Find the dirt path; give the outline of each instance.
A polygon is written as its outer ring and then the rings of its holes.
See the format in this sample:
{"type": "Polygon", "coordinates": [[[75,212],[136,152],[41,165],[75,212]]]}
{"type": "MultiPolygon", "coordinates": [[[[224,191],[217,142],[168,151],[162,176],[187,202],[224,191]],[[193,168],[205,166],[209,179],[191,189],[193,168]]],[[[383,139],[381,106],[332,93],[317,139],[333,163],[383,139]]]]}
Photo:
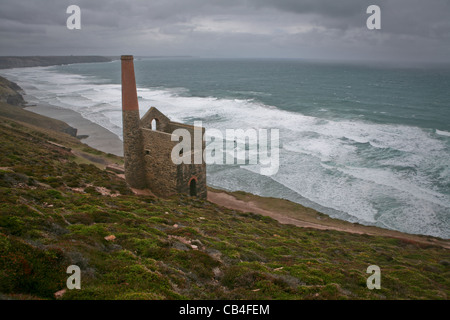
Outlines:
{"type": "Polygon", "coordinates": [[[225,192],[219,192],[208,190],[208,200],[216,204],[227,208],[244,212],[250,212],[271,217],[283,224],[291,224],[299,227],[323,230],[334,230],[358,234],[365,234],[379,236],[384,236],[401,239],[409,242],[430,245],[437,245],[450,250],[450,241],[431,237],[407,234],[391,230],[357,224],[335,219],[325,217],[321,214],[311,209],[295,204],[287,208],[285,202],[288,200],[276,199],[270,199],[275,205],[279,202],[281,210],[268,209],[266,204],[255,196],[251,196],[255,200],[241,200],[232,195],[225,192]]]}
{"type": "Polygon", "coordinates": [[[327,226],[316,223],[301,220],[289,217],[279,213],[267,210],[261,208],[254,202],[248,202],[236,199],[235,197],[226,193],[222,193],[208,192],[208,200],[214,203],[230,209],[236,210],[244,212],[251,212],[271,217],[277,220],[283,224],[292,224],[300,227],[313,228],[323,230],[331,229],[336,230],[342,231],[340,228],[327,226]]]}

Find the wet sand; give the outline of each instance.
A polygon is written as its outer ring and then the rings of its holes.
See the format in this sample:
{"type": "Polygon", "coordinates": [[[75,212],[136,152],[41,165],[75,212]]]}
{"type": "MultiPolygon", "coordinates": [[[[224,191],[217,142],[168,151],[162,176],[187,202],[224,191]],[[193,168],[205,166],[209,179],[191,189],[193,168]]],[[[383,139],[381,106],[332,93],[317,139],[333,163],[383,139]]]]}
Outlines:
{"type": "Polygon", "coordinates": [[[119,156],[123,156],[123,143],[118,136],[103,127],[84,118],[77,112],[51,105],[40,104],[33,106],[29,106],[25,108],[26,110],[66,122],[70,126],[78,130],[77,135],[80,136],[89,136],[81,140],[84,143],[98,150],[119,156]]]}

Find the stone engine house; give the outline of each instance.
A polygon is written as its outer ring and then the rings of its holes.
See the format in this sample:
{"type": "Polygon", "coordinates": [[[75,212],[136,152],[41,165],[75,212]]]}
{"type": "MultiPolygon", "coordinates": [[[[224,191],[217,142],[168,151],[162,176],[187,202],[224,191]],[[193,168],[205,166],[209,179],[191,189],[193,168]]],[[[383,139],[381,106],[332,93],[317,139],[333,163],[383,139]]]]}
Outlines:
{"type": "MultiPolygon", "coordinates": [[[[126,55],[121,57],[122,83],[123,140],[124,144],[125,178],[130,187],[140,189],[149,189],[157,196],[169,196],[175,194],[185,194],[202,198],[206,198],[207,194],[206,181],[206,165],[203,160],[201,164],[194,164],[194,142],[191,143],[191,164],[175,164],[171,157],[174,146],[178,144],[178,141],[172,141],[172,133],[177,129],[186,129],[194,138],[194,128],[197,132],[200,128],[172,121],[153,106],[151,107],[144,116],[140,118],[134,70],[133,56],[126,55]]],[[[203,152],[206,144],[202,138],[202,149],[195,152],[203,152]]],[[[203,139],[205,130],[200,127],[203,139]]]]}

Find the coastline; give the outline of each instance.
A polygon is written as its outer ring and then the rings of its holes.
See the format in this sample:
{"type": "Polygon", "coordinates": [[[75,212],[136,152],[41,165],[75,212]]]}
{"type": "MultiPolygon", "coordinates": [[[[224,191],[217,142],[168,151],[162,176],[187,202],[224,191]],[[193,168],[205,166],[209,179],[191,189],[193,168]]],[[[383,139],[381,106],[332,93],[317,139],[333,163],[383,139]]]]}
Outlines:
{"type": "MultiPolygon", "coordinates": [[[[426,245],[435,245],[450,249],[450,240],[430,236],[410,234],[388,229],[372,226],[367,226],[342,220],[334,219],[315,210],[284,199],[262,197],[243,192],[229,192],[225,190],[219,190],[208,187],[208,201],[230,209],[259,214],[273,218],[282,224],[289,224],[304,228],[310,228],[320,230],[332,230],[350,233],[389,237],[403,240],[408,242],[426,245]]],[[[100,151],[123,157],[123,142],[114,134],[103,127],[84,118],[77,112],[52,105],[39,103],[35,105],[23,105],[25,110],[50,118],[62,121],[72,127],[77,129],[77,136],[81,137],[80,141],[91,147],[100,151]]],[[[140,190],[134,190],[138,194],[146,191],[140,190]]],[[[28,96],[23,94],[25,102],[28,96]]]]}
{"type": "MultiPolygon", "coordinates": [[[[374,236],[281,224],[277,220],[248,212],[264,206],[270,212],[288,214],[291,206],[296,215],[315,216],[315,211],[279,199],[263,198],[235,191],[225,205],[231,205],[238,197],[247,206],[255,206],[248,210],[228,209],[215,203],[184,195],[177,195],[167,198],[156,198],[149,194],[133,194],[122,177],[104,168],[112,163],[122,164],[122,158],[93,149],[72,136],[27,123],[0,117],[2,164],[0,169],[3,206],[0,228],[1,247],[5,249],[0,262],[6,271],[0,274],[0,283],[9,285],[1,288],[0,297],[7,299],[90,299],[95,300],[146,299],[174,300],[197,299],[227,300],[264,299],[322,300],[339,299],[447,299],[449,295],[447,275],[450,258],[448,248],[382,236],[374,236]],[[87,276],[83,278],[83,290],[64,290],[67,264],[80,266],[87,276]],[[366,290],[367,267],[375,264],[383,270],[381,291],[366,290]],[[30,266],[34,266],[32,277],[26,276],[30,266]],[[120,280],[110,282],[105,286],[104,278],[120,280]],[[5,224],[5,220],[23,222],[5,224]]],[[[326,221],[326,217],[319,215],[321,221],[326,221]]]]}
{"type": "MultiPolygon", "coordinates": [[[[34,105],[26,105],[24,109],[41,115],[55,119],[60,120],[77,129],[77,136],[79,137],[88,136],[79,140],[84,143],[85,143],[91,147],[106,153],[110,153],[119,156],[123,156],[123,143],[118,136],[101,126],[83,117],[78,113],[74,111],[47,104],[38,104],[34,105]]],[[[26,95],[24,97],[26,101],[26,95]]]]}
{"type": "MultiPolygon", "coordinates": [[[[29,104],[26,92],[13,81],[1,75],[0,77],[8,81],[14,86],[12,90],[20,99],[20,108],[53,119],[62,121],[73,128],[77,130],[77,136],[82,142],[95,149],[118,156],[123,156],[123,143],[118,136],[101,126],[87,119],[83,118],[81,114],[71,110],[48,104],[39,103],[35,104],[29,104]]],[[[31,67],[47,66],[82,63],[88,63],[111,62],[114,58],[99,56],[2,56],[0,59],[0,70],[5,69],[31,67]]]]}
{"type": "MultiPolygon", "coordinates": [[[[273,218],[282,224],[290,224],[299,227],[320,230],[331,230],[355,234],[388,237],[398,239],[403,241],[425,245],[440,246],[450,250],[450,240],[443,239],[430,236],[410,234],[388,229],[372,226],[368,226],[332,218],[318,211],[284,199],[262,197],[244,192],[230,192],[208,187],[208,201],[229,209],[259,214],[273,218]]],[[[88,135],[89,137],[80,141],[91,147],[106,153],[110,153],[119,156],[123,156],[123,143],[117,136],[106,129],[84,118],[77,112],[50,105],[26,106],[27,110],[49,117],[63,121],[78,130],[78,135],[88,135]]],[[[132,190],[137,194],[146,194],[146,190],[132,190]]]]}
{"type": "Polygon", "coordinates": [[[20,68],[25,67],[49,66],[56,65],[60,65],[80,63],[110,62],[114,59],[108,57],[98,56],[0,56],[0,69],[20,68]]]}

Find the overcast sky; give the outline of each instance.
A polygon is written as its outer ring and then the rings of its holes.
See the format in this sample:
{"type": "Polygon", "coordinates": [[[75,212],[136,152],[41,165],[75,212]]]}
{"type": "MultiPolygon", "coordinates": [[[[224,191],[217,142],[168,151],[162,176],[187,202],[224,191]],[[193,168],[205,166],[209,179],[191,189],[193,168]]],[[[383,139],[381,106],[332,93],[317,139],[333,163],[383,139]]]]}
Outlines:
{"type": "Polygon", "coordinates": [[[205,57],[254,57],[371,60],[450,62],[450,0],[236,0],[38,0],[0,0],[0,55],[111,55],[131,54],[143,56],[168,55],[185,55],[205,57]],[[370,15],[365,12],[371,3],[381,7],[381,30],[367,30],[366,21],[370,15]],[[81,30],[68,30],[66,26],[68,16],[66,8],[73,3],[81,8],[81,30]]]}

